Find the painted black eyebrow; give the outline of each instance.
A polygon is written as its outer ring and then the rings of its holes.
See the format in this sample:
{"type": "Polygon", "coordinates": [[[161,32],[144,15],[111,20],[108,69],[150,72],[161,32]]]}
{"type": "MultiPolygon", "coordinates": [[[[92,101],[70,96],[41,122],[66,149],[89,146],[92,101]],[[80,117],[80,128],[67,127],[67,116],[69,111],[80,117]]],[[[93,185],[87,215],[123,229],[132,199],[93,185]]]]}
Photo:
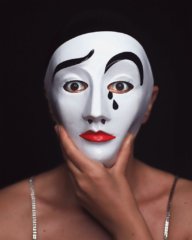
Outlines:
{"type": "Polygon", "coordinates": [[[85,57],[73,59],[68,60],[64,61],[57,65],[53,73],[52,79],[54,79],[55,74],[62,69],[65,68],[75,65],[79,64],[89,59],[94,53],[94,49],[92,49],[85,57]]]}
{"type": "Polygon", "coordinates": [[[127,59],[125,60],[130,60],[134,62],[137,66],[139,70],[140,76],[140,85],[143,85],[143,66],[141,61],[137,55],[131,52],[124,52],[120,53],[114,56],[110,59],[106,65],[105,70],[105,74],[108,71],[111,66],[119,61],[123,60],[127,59]]]}

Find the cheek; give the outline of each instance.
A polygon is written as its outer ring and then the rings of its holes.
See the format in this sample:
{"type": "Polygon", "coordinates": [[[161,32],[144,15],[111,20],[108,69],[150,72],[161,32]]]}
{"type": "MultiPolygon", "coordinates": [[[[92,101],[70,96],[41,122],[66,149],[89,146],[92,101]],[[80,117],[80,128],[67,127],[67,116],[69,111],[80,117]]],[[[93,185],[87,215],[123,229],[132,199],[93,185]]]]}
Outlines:
{"type": "Polygon", "coordinates": [[[54,99],[53,103],[56,111],[57,116],[59,117],[59,121],[60,121],[65,125],[73,124],[81,120],[82,118],[83,111],[83,107],[85,103],[86,99],[82,95],[72,94],[56,94],[55,96],[54,94],[54,99]]]}
{"type": "Polygon", "coordinates": [[[120,132],[127,130],[131,127],[133,123],[143,116],[144,108],[145,110],[145,105],[143,100],[143,96],[139,91],[137,95],[137,93],[131,94],[120,95],[115,97],[119,107],[118,111],[112,111],[113,117],[113,121],[114,127],[116,127],[117,130],[118,128],[120,132]]]}

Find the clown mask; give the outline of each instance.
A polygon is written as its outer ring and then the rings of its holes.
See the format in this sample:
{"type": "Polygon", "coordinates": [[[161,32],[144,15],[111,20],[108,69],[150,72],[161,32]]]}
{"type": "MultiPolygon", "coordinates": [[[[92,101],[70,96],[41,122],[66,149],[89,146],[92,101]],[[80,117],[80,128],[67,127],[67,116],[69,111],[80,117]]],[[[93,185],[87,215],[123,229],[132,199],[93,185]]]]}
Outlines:
{"type": "Polygon", "coordinates": [[[91,159],[102,162],[105,166],[109,167],[113,165],[122,142],[128,132],[132,132],[136,134],[143,120],[143,116],[145,112],[151,96],[153,87],[153,77],[150,65],[146,54],[143,48],[138,41],[126,34],[117,32],[105,31],[88,33],[75,37],[64,43],[56,49],[51,58],[48,66],[45,78],[45,87],[49,103],[53,113],[57,121],[62,124],[78,148],[91,159]]]}

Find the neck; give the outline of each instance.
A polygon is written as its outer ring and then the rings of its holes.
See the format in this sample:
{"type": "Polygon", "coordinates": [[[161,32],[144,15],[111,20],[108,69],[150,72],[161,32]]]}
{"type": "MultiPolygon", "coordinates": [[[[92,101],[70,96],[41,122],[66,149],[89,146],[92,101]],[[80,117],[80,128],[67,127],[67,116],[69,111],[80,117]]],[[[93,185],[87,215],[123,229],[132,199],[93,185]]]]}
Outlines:
{"type": "MultiPolygon", "coordinates": [[[[61,164],[61,165],[55,168],[36,177],[35,182],[37,182],[36,186],[37,190],[40,194],[42,197],[42,199],[48,199],[53,202],[57,201],[59,205],[60,203],[64,204],[70,202],[75,202],[76,200],[74,193],[74,184],[67,168],[66,164],[61,164]]],[[[130,186],[134,195],[137,196],[140,190],[143,185],[145,164],[144,164],[139,161],[135,159],[130,159],[129,165],[127,173],[127,178],[130,186]]]]}
{"type": "Polygon", "coordinates": [[[134,158],[132,158],[129,163],[127,171],[127,176],[128,182],[131,188],[132,192],[135,196],[137,196],[140,189],[143,185],[143,181],[145,180],[146,172],[146,165],[138,160],[134,158]]]}
{"type": "Polygon", "coordinates": [[[68,204],[69,202],[73,203],[75,201],[74,188],[71,176],[69,174],[66,164],[62,164],[57,167],[49,171],[47,171],[39,175],[35,178],[35,185],[36,191],[38,191],[37,195],[38,197],[39,195],[42,200],[47,200],[47,199],[51,202],[56,202],[59,204],[68,204]]]}

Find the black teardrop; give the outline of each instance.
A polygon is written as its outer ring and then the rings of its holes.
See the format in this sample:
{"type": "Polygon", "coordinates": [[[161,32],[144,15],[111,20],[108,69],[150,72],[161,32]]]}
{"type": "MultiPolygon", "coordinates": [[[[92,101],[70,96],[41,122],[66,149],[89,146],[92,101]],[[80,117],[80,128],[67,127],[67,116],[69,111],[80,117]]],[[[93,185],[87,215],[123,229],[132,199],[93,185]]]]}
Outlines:
{"type": "Polygon", "coordinates": [[[108,96],[109,99],[112,99],[113,97],[113,93],[109,91],[108,96]]]}
{"type": "Polygon", "coordinates": [[[117,110],[119,106],[118,105],[116,101],[114,99],[113,101],[113,109],[116,110],[117,110]]]}

